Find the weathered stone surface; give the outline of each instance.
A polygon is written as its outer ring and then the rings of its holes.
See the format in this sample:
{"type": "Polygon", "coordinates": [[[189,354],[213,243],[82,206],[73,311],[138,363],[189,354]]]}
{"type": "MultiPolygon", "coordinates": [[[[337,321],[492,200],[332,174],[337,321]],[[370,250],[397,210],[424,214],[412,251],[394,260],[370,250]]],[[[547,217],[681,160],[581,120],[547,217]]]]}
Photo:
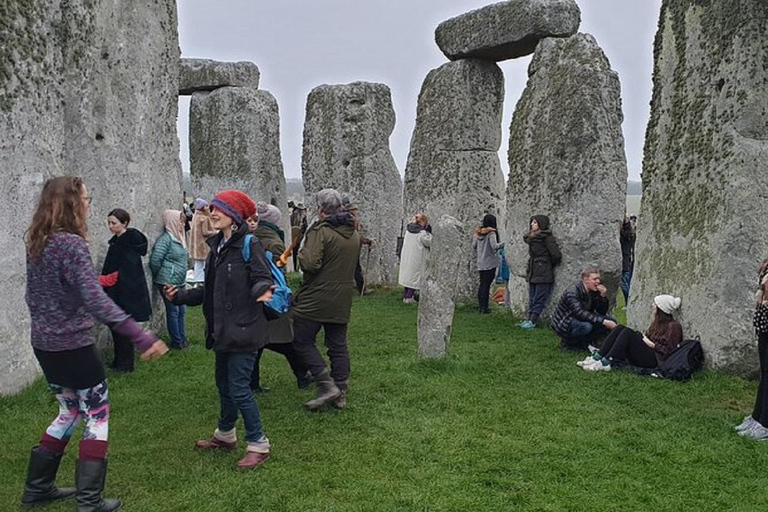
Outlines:
{"type": "MultiPolygon", "coordinates": [[[[417,212],[424,212],[433,220],[444,214],[453,216],[467,226],[479,225],[484,214],[490,213],[504,219],[504,181],[497,152],[501,141],[501,121],[503,101],[503,75],[495,63],[477,60],[462,60],[446,64],[430,72],[425,79],[418,99],[417,116],[405,173],[404,186],[404,216],[407,222],[417,212]]],[[[476,296],[477,273],[475,260],[471,257],[471,236],[453,250],[460,252],[463,262],[459,275],[458,298],[463,301],[476,296]]]]}
{"type": "Polygon", "coordinates": [[[621,126],[622,118],[619,78],[591,35],[578,34],[570,38],[543,40],[537,48],[529,68],[529,81],[516,107],[510,129],[509,165],[510,169],[507,192],[507,227],[509,238],[507,253],[511,274],[509,285],[512,311],[521,316],[526,314],[528,286],[525,280],[529,247],[523,242],[523,234],[528,231],[530,216],[537,214],[548,215],[564,259],[555,272],[555,286],[548,310],[554,307],[563,289],[578,279],[582,268],[594,265],[601,269],[604,282],[614,300],[621,271],[619,229],[624,216],[627,170],[621,126]]]}
{"type": "Polygon", "coordinates": [[[283,215],[281,227],[290,234],[283,166],[281,158],[279,134],[280,130],[278,105],[273,95],[267,91],[235,87],[223,87],[209,93],[193,93],[190,105],[189,142],[190,150],[190,172],[197,194],[210,199],[216,192],[227,189],[239,189],[250,195],[254,200],[272,204],[280,208],[283,215]]]}
{"type": "Polygon", "coordinates": [[[356,82],[344,85],[323,85],[311,90],[307,100],[302,161],[303,182],[308,197],[324,188],[335,188],[360,206],[363,235],[374,240],[368,266],[368,249],[364,247],[361,254],[361,265],[367,268],[367,278],[370,283],[395,282],[397,277],[395,270],[396,263],[395,244],[400,232],[400,217],[402,209],[402,182],[389,147],[389,138],[394,128],[395,118],[389,87],[383,84],[356,82]]]}
{"type": "Polygon", "coordinates": [[[531,54],[540,40],[549,37],[567,37],[576,33],[580,23],[580,10],[574,0],[510,0],[489,5],[442,22],[435,31],[435,40],[442,52],[451,60],[475,58],[497,61],[511,59],[531,54]]]}
{"type": "Polygon", "coordinates": [[[643,171],[643,196],[638,226],[637,259],[628,312],[629,323],[640,327],[648,324],[648,309],[655,294],[668,293],[682,297],[680,316],[686,338],[700,334],[708,365],[745,376],[756,370],[758,361],[751,319],[754,307],[751,297],[757,285],[756,269],[768,253],[766,231],[768,180],[768,5],[764,0],[705,2],[664,0],[655,45],[654,89],[646,138],[643,171]]]}
{"type": "Polygon", "coordinates": [[[27,2],[10,1],[0,16],[0,66],[6,66],[0,77],[0,192],[9,204],[0,213],[4,229],[0,235],[5,250],[0,256],[0,275],[9,299],[0,311],[0,394],[15,393],[28,383],[38,372],[29,341],[29,315],[24,301],[25,265],[23,234],[28,225],[37,196],[45,178],[73,173],[83,177],[94,199],[89,217],[91,249],[98,268],[106,251],[106,241],[111,235],[103,224],[109,210],[119,206],[132,213],[132,224],[153,239],[161,230],[160,215],[164,209],[178,204],[181,198],[181,176],[176,129],[178,66],[178,40],[175,2],[168,0],[136,7],[130,4],[35,1],[27,2]]]}
{"type": "Polygon", "coordinates": [[[179,95],[190,95],[195,92],[205,92],[228,86],[248,87],[258,90],[260,77],[260,71],[256,64],[247,61],[233,62],[223,62],[206,59],[182,58],[180,62],[179,79],[179,95]]]}
{"type": "Polygon", "coordinates": [[[433,235],[431,249],[427,262],[420,297],[418,317],[418,350],[421,358],[439,358],[445,356],[448,352],[453,320],[458,281],[459,270],[464,263],[459,252],[454,249],[461,244],[468,235],[463,224],[453,217],[442,215],[433,225],[433,235]]]}

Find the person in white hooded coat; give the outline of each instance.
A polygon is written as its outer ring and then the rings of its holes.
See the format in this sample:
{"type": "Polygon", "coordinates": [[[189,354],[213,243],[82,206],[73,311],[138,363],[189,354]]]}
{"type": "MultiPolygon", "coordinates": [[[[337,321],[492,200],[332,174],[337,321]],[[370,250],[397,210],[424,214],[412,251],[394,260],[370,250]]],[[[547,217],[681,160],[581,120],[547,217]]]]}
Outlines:
{"type": "Polygon", "coordinates": [[[421,284],[432,238],[430,225],[426,215],[418,213],[413,217],[413,222],[408,224],[404,238],[400,262],[398,283],[404,287],[403,302],[409,304],[415,301],[414,296],[417,291],[421,289],[421,284]]]}

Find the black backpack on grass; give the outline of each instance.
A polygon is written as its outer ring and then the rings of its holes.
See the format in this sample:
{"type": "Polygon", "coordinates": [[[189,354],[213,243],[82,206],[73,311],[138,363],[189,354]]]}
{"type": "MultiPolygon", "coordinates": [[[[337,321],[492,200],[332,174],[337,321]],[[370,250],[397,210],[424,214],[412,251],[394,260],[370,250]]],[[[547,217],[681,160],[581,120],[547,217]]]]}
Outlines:
{"type": "Polygon", "coordinates": [[[663,378],[682,381],[689,379],[694,372],[700,370],[703,365],[704,355],[698,335],[695,339],[689,340],[684,340],[679,346],[663,360],[654,373],[659,373],[663,378]]]}

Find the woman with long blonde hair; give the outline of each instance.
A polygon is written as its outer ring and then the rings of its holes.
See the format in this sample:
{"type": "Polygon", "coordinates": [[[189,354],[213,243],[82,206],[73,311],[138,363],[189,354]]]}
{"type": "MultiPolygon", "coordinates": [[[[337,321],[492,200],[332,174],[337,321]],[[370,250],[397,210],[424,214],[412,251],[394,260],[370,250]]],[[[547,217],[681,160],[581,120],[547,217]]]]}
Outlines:
{"type": "Polygon", "coordinates": [[[81,178],[68,176],[49,179],[45,183],[26,236],[27,264],[26,300],[31,316],[31,343],[46,379],[59,404],[59,414],[43,434],[39,445],[32,449],[22,504],[29,505],[76,496],[78,511],[114,511],[122,505],[118,500],[103,500],[102,495],[107,468],[108,424],[110,407],[104,367],[94,346],[92,328],[98,321],[133,342],[141,352],[144,360],[155,359],[167,352],[167,347],[154,336],[143,331],[137,323],[108,297],[101,286],[88,249],[86,220],[91,198],[81,178]],[[65,447],[80,421],[86,424],[80,443],[76,474],[77,489],[57,489],[54,482],[65,447]]]}

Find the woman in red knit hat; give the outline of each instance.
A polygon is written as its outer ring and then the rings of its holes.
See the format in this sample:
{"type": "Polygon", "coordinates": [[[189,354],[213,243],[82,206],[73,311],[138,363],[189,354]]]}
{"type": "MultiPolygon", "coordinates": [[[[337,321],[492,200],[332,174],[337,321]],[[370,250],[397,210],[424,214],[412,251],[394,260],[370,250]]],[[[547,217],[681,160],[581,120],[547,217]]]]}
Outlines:
{"type": "Polygon", "coordinates": [[[243,418],[247,447],[245,456],[237,463],[238,467],[245,469],[257,467],[269,458],[270,444],[263,431],[259,409],[250,387],[250,380],[257,353],[268,341],[267,321],[262,302],[270,300],[274,286],[263,246],[253,237],[250,249],[251,258],[247,263],[243,257],[244,238],[247,231],[245,220],[256,213],[256,205],[245,193],[235,190],[227,190],[216,195],[210,205],[212,227],[220,232],[206,241],[211,248],[206,264],[204,286],[183,291],[169,285],[165,289],[166,297],[175,303],[193,306],[202,304],[206,323],[206,347],[215,352],[215,377],[221,404],[218,425],[211,438],[198,441],[195,448],[202,450],[234,450],[237,446],[235,426],[239,411],[243,418]]]}

